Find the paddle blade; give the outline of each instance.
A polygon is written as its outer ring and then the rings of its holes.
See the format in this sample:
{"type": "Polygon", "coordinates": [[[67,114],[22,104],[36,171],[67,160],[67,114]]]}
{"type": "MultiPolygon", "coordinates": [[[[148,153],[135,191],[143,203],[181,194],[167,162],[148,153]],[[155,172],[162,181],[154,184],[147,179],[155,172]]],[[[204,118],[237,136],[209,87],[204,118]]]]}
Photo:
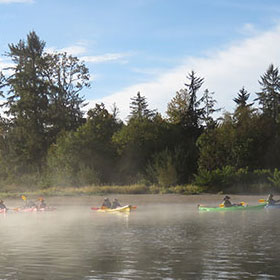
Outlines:
{"type": "Polygon", "coordinates": [[[245,206],[248,204],[245,202],[240,202],[240,205],[245,206]]]}
{"type": "Polygon", "coordinates": [[[224,208],[224,204],[219,204],[220,209],[221,208],[224,208]]]}
{"type": "Polygon", "coordinates": [[[264,203],[268,201],[265,199],[259,199],[258,202],[260,203],[264,203]]]}
{"type": "Polygon", "coordinates": [[[22,195],[21,194],[21,198],[25,201],[27,200],[26,196],[22,195]]]}

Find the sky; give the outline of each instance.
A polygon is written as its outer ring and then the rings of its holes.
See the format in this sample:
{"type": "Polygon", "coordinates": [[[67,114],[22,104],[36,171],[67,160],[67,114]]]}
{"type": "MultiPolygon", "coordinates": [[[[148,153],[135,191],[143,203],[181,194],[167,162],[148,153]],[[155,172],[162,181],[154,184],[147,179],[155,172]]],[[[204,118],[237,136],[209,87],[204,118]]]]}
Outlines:
{"type": "Polygon", "coordinates": [[[103,102],[109,111],[115,104],[119,109],[119,117],[124,121],[129,114],[129,104],[138,91],[146,98],[150,109],[156,109],[165,117],[167,105],[179,90],[185,87],[187,74],[193,70],[197,76],[205,79],[199,95],[206,89],[215,93],[214,98],[218,101],[217,106],[231,112],[236,108],[233,100],[243,86],[251,95],[252,100],[256,97],[255,93],[260,90],[259,80],[272,62],[277,68],[280,64],[280,1],[275,0],[110,0],[0,0],[0,70],[11,63],[5,55],[8,50],[8,44],[15,43],[25,38],[30,31],[35,31],[42,41],[46,41],[46,51],[65,51],[85,62],[91,74],[91,88],[83,90],[81,94],[88,102],[86,109],[94,107],[95,103],[103,102]]]}

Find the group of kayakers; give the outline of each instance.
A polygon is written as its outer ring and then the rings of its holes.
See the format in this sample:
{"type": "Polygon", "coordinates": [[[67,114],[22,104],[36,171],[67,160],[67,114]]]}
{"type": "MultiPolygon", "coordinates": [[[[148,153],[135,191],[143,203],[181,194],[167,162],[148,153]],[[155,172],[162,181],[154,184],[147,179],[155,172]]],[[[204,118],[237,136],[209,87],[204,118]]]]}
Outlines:
{"type": "MultiPolygon", "coordinates": [[[[220,204],[224,206],[223,207],[241,206],[242,206],[242,203],[237,204],[233,203],[230,201],[230,197],[227,195],[226,195],[223,200],[222,204],[220,204]]],[[[269,194],[266,200],[267,205],[273,205],[277,204],[280,200],[274,200],[274,196],[273,194],[269,194]]]]}
{"type": "Polygon", "coordinates": [[[29,199],[26,199],[28,198],[24,195],[21,195],[21,198],[25,201],[25,205],[21,208],[35,208],[39,209],[46,208],[47,206],[45,201],[43,197],[39,197],[38,200],[40,202],[36,203],[33,201],[29,199]]]}
{"type": "MultiPolygon", "coordinates": [[[[19,207],[23,209],[32,208],[43,209],[47,207],[47,206],[43,197],[39,197],[38,200],[39,202],[37,204],[33,201],[28,199],[27,198],[25,195],[21,195],[21,197],[25,202],[25,204],[21,207],[19,207]]],[[[0,209],[8,209],[4,203],[4,201],[2,200],[0,200],[0,209]]]]}
{"type": "Polygon", "coordinates": [[[109,198],[106,197],[106,199],[105,197],[101,206],[101,208],[106,208],[115,209],[119,207],[122,207],[117,198],[114,198],[113,202],[111,204],[111,200],[110,202],[109,198]]]}

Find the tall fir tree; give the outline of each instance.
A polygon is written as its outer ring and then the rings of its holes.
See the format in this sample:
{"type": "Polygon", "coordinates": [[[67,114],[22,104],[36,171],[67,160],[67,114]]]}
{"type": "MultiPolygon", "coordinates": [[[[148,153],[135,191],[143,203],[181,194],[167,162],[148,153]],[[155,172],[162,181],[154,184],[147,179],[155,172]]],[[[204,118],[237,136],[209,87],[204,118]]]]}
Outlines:
{"type": "Polygon", "coordinates": [[[261,91],[257,92],[258,98],[255,100],[258,100],[264,115],[271,118],[275,123],[280,121],[279,120],[280,96],[280,79],[279,72],[278,68],[271,64],[268,68],[265,74],[261,76],[261,81],[260,79],[259,83],[261,86],[261,91]]]}
{"type": "Polygon", "coordinates": [[[152,110],[148,109],[148,104],[145,96],[141,96],[140,91],[139,93],[138,91],[136,96],[131,98],[130,108],[131,110],[129,117],[130,119],[134,118],[141,119],[145,118],[149,119],[155,116],[155,110],[152,110]]]}
{"type": "Polygon", "coordinates": [[[10,161],[16,172],[33,172],[34,170],[41,171],[47,152],[49,145],[55,141],[56,136],[60,131],[75,129],[81,124],[82,115],[81,108],[84,101],[78,94],[83,87],[88,86],[89,75],[87,69],[83,63],[79,63],[78,59],[64,54],[49,54],[45,52],[45,42],[40,39],[34,31],[28,34],[26,40],[21,40],[16,44],[9,44],[9,51],[7,54],[15,64],[8,69],[13,73],[10,76],[4,77],[7,100],[1,105],[5,108],[5,112],[10,120],[10,126],[6,136],[7,142],[6,148],[7,163],[10,161]]]}

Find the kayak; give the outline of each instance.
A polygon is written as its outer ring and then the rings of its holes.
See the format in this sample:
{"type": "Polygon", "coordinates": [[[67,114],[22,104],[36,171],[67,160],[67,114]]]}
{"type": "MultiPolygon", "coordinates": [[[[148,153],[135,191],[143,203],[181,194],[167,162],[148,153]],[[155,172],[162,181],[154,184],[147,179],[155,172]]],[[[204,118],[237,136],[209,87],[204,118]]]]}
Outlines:
{"type": "Polygon", "coordinates": [[[245,206],[241,206],[223,207],[211,207],[200,205],[198,205],[198,210],[201,211],[217,212],[220,211],[231,211],[254,210],[263,209],[265,206],[265,204],[260,204],[258,205],[254,205],[250,206],[250,205],[245,206]]]}
{"type": "Polygon", "coordinates": [[[265,208],[268,209],[279,209],[280,208],[280,204],[275,204],[273,205],[266,205],[265,208]]]}
{"type": "Polygon", "coordinates": [[[53,211],[57,209],[53,207],[47,207],[38,209],[37,207],[32,207],[28,208],[15,208],[14,210],[18,212],[40,212],[53,211]]]}
{"type": "MultiPolygon", "coordinates": [[[[91,207],[91,210],[97,210],[95,211],[99,210],[103,210],[108,208],[93,207],[91,207]]],[[[131,210],[134,210],[138,207],[134,206],[131,206],[130,204],[131,210]]]]}
{"type": "MultiPolygon", "coordinates": [[[[102,213],[107,212],[130,212],[132,207],[131,205],[127,205],[113,209],[109,208],[100,209],[102,208],[97,209],[97,212],[104,212],[102,213]]],[[[90,208],[93,210],[95,210],[95,208],[90,208]]]]}
{"type": "Polygon", "coordinates": [[[19,212],[36,212],[39,210],[35,207],[30,207],[32,208],[16,208],[15,210],[19,212]]]}
{"type": "Polygon", "coordinates": [[[39,208],[38,211],[43,211],[41,212],[50,211],[54,211],[57,209],[54,207],[46,207],[44,208],[39,208]]]}

